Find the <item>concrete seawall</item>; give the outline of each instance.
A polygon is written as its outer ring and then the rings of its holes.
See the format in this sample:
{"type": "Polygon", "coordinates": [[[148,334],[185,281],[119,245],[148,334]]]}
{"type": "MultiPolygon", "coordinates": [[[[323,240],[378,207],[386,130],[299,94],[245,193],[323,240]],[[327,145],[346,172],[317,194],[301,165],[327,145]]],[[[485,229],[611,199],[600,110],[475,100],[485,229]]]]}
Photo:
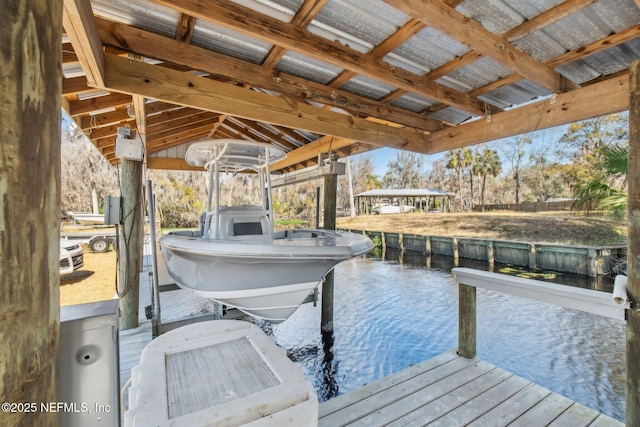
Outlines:
{"type": "Polygon", "coordinates": [[[627,245],[597,247],[524,242],[486,239],[419,235],[412,234],[344,229],[346,231],[365,234],[373,240],[378,240],[383,246],[404,251],[410,251],[428,254],[434,254],[484,261],[491,263],[501,263],[527,267],[531,269],[540,269],[584,275],[592,277],[609,273],[612,266],[616,260],[626,256],[627,245]]]}

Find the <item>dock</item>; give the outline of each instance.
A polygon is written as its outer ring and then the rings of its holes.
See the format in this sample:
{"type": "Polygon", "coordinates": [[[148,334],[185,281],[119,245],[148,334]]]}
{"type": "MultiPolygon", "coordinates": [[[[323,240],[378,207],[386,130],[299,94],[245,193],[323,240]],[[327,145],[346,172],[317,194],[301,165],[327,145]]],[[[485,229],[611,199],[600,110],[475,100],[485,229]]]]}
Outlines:
{"type": "Polygon", "coordinates": [[[336,397],[319,405],[319,426],[333,427],[340,426],[463,426],[623,426],[621,422],[570,400],[549,390],[477,358],[469,359],[458,356],[454,350],[432,358],[346,394],[336,397]]]}
{"type": "MultiPolygon", "coordinates": [[[[589,408],[476,357],[470,358],[461,357],[453,350],[409,367],[403,370],[320,404],[318,425],[327,427],[346,426],[409,426],[424,425],[447,426],[471,425],[478,426],[618,426],[625,425],[613,418],[589,408]]],[[[152,339],[151,321],[146,319],[143,308],[150,303],[150,281],[147,273],[142,273],[140,284],[140,326],[134,330],[120,331],[120,387],[130,378],[130,369],[138,364],[142,350],[152,339]]],[[[212,302],[180,289],[161,293],[163,318],[178,319],[200,316],[207,319],[214,309],[212,302]]],[[[166,285],[168,280],[160,258],[159,269],[160,283],[166,285]]]]}

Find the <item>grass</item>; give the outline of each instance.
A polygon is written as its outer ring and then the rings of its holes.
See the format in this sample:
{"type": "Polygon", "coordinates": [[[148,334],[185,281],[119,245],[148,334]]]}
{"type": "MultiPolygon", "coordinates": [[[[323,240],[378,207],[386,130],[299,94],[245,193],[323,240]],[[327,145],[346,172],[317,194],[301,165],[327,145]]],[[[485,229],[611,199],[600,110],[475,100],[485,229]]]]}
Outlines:
{"type": "Polygon", "coordinates": [[[482,238],[500,240],[513,240],[530,242],[595,246],[605,246],[626,244],[626,222],[608,218],[609,217],[579,215],[569,212],[527,213],[511,212],[460,213],[412,213],[385,215],[369,215],[359,216],[353,219],[347,217],[337,218],[338,228],[376,231],[393,232],[438,236],[482,238]]]}

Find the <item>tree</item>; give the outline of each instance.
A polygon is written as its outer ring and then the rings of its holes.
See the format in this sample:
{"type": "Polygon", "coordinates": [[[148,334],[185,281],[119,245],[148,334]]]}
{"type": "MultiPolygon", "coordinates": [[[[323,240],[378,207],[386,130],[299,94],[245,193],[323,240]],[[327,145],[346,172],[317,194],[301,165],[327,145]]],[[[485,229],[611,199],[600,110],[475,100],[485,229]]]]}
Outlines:
{"type": "Polygon", "coordinates": [[[481,210],[484,211],[484,200],[486,184],[486,177],[489,175],[495,177],[500,174],[502,170],[501,161],[496,151],[494,150],[485,148],[476,156],[473,168],[481,178],[481,210]]]}
{"type": "Polygon", "coordinates": [[[388,162],[388,170],[382,180],[387,188],[420,188],[422,181],[424,159],[422,155],[416,153],[403,151],[398,150],[396,160],[388,162]]]}
{"type": "Polygon", "coordinates": [[[525,146],[532,144],[532,139],[527,135],[521,135],[514,138],[507,139],[503,144],[499,145],[500,150],[504,156],[510,163],[512,176],[515,183],[515,203],[520,204],[521,176],[521,169],[522,169],[526,153],[525,146]]]}
{"type": "Polygon", "coordinates": [[[627,210],[628,198],[626,187],[628,168],[628,151],[625,147],[617,146],[607,146],[602,148],[601,153],[601,159],[598,165],[598,177],[579,188],[577,192],[573,208],[587,211],[594,208],[601,209],[617,218],[624,218],[627,210]]]}
{"type": "Polygon", "coordinates": [[[447,160],[446,168],[455,170],[458,176],[458,186],[460,209],[461,212],[464,206],[462,185],[463,181],[463,174],[466,169],[470,167],[473,162],[473,155],[470,148],[463,148],[447,152],[446,158],[447,160]]]}
{"type": "Polygon", "coordinates": [[[570,124],[566,132],[559,140],[558,157],[568,157],[572,162],[591,163],[598,160],[601,155],[601,149],[608,146],[623,145],[627,143],[628,137],[628,124],[627,113],[623,114],[613,114],[599,117],[570,124]]]}

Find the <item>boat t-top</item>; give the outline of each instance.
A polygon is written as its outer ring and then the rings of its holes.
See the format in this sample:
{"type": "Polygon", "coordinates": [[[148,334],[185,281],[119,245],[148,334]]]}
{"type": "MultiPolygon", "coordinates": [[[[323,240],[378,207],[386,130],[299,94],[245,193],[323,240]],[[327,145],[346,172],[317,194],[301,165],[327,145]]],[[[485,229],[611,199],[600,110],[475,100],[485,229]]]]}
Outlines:
{"type": "Polygon", "coordinates": [[[189,165],[204,167],[209,173],[209,191],[207,207],[199,230],[172,232],[161,237],[159,241],[169,273],[179,286],[228,306],[237,308],[250,315],[276,323],[286,320],[319,285],[326,274],[340,262],[368,252],[374,245],[368,237],[356,233],[316,229],[299,229],[274,231],[269,164],[285,157],[285,153],[276,146],[247,140],[220,139],[192,143],[184,157],[189,165]],[[256,173],[260,183],[261,205],[220,206],[220,173],[256,173]]]}

